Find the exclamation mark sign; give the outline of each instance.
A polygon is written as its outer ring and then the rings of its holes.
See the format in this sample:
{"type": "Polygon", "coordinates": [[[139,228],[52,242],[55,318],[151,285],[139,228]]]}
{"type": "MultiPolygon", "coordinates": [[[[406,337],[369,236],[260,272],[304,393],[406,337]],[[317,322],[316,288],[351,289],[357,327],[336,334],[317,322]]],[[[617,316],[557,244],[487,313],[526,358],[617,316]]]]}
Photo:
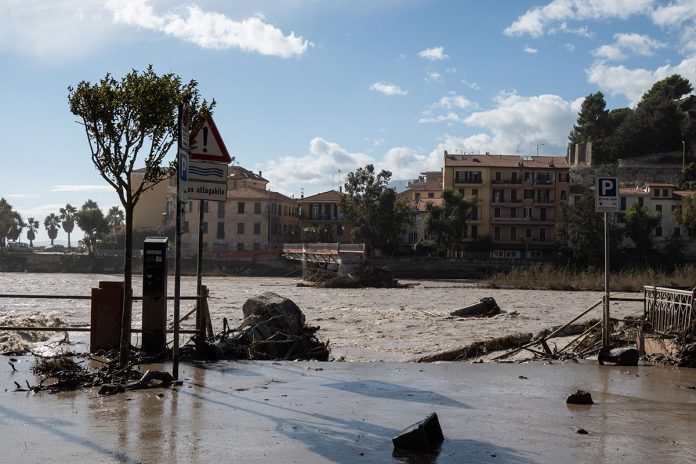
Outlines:
{"type": "Polygon", "coordinates": [[[205,154],[208,150],[207,148],[208,134],[208,127],[203,127],[203,151],[205,154]]]}

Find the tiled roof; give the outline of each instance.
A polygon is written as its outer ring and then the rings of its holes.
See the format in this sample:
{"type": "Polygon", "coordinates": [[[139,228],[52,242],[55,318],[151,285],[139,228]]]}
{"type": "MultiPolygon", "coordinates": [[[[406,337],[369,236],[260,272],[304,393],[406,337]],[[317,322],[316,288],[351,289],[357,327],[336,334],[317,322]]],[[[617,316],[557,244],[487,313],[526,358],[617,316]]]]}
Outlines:
{"type": "Polygon", "coordinates": [[[673,184],[669,183],[656,183],[648,182],[646,185],[649,187],[668,188],[673,188],[677,187],[673,184]]]}
{"type": "Polygon", "coordinates": [[[556,168],[558,169],[569,168],[569,165],[565,157],[559,156],[529,156],[507,155],[475,154],[477,155],[461,155],[445,154],[445,166],[462,167],[518,167],[541,168],[556,168]]]}
{"type": "Polygon", "coordinates": [[[341,198],[345,196],[346,194],[339,192],[335,190],[330,190],[328,191],[305,197],[299,201],[303,202],[338,202],[341,198]]]}
{"type": "Polygon", "coordinates": [[[618,193],[622,196],[650,196],[651,194],[642,189],[630,188],[620,188],[618,193]]]}
{"type": "Polygon", "coordinates": [[[258,181],[262,181],[269,182],[259,174],[253,172],[240,166],[228,166],[228,177],[236,179],[249,179],[258,181]]]}

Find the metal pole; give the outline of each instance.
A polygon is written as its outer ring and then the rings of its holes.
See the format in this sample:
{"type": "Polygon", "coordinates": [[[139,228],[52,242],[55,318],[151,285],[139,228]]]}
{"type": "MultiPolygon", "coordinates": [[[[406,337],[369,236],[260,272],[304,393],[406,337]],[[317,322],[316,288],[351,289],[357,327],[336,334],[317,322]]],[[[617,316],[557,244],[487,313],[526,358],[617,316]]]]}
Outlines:
{"type": "Polygon", "coordinates": [[[604,249],[605,261],[604,280],[605,294],[603,298],[603,320],[602,343],[602,347],[608,347],[610,344],[609,334],[610,314],[609,303],[610,305],[609,282],[609,257],[608,234],[608,213],[604,212],[604,249]]]}
{"type": "MultiPolygon", "coordinates": [[[[198,242],[197,269],[197,295],[201,298],[202,288],[202,263],[203,241],[204,200],[201,199],[199,205],[199,219],[198,242]]],[[[199,297],[196,304],[197,311],[196,314],[196,329],[199,335],[201,342],[205,337],[205,316],[204,314],[202,301],[199,297]]]]}
{"type": "Polygon", "coordinates": [[[180,306],[180,298],[181,290],[180,286],[181,268],[181,211],[185,204],[177,199],[177,204],[175,240],[175,275],[174,298],[174,330],[172,351],[173,369],[173,374],[174,379],[178,379],[179,356],[179,328],[180,306]]]}

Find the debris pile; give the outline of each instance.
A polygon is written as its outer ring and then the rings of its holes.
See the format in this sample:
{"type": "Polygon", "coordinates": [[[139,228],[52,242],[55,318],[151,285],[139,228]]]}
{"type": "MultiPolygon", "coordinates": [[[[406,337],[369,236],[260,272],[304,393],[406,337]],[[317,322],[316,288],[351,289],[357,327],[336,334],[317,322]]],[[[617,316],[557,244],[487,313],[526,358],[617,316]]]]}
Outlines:
{"type": "Polygon", "coordinates": [[[380,267],[368,264],[361,267],[357,273],[348,275],[342,275],[329,271],[317,272],[307,279],[313,282],[315,287],[326,288],[361,288],[365,287],[378,288],[396,288],[400,286],[398,282],[393,276],[391,269],[388,266],[380,267]]]}
{"type": "Polygon", "coordinates": [[[216,357],[226,359],[291,360],[315,360],[324,361],[328,360],[330,350],[328,342],[324,343],[318,340],[316,336],[319,326],[306,326],[304,314],[292,300],[280,296],[272,292],[266,292],[247,300],[242,307],[244,319],[239,328],[229,329],[225,320],[225,329],[217,336],[214,344],[216,357]]]}
{"type": "Polygon", "coordinates": [[[685,331],[681,336],[677,337],[676,343],[677,341],[678,351],[676,357],[676,365],[680,367],[685,367],[696,368],[696,323],[692,323],[688,330],[685,331]]]}

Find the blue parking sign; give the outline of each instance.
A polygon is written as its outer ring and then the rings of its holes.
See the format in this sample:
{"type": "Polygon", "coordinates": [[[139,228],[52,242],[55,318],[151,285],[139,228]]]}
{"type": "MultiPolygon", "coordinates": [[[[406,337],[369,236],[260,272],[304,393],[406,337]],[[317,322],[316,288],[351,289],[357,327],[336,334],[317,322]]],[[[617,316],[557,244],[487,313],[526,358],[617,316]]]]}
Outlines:
{"type": "Polygon", "coordinates": [[[596,179],[595,188],[596,195],[595,202],[595,212],[616,212],[620,211],[619,181],[617,177],[602,177],[598,176],[596,179]]]}

